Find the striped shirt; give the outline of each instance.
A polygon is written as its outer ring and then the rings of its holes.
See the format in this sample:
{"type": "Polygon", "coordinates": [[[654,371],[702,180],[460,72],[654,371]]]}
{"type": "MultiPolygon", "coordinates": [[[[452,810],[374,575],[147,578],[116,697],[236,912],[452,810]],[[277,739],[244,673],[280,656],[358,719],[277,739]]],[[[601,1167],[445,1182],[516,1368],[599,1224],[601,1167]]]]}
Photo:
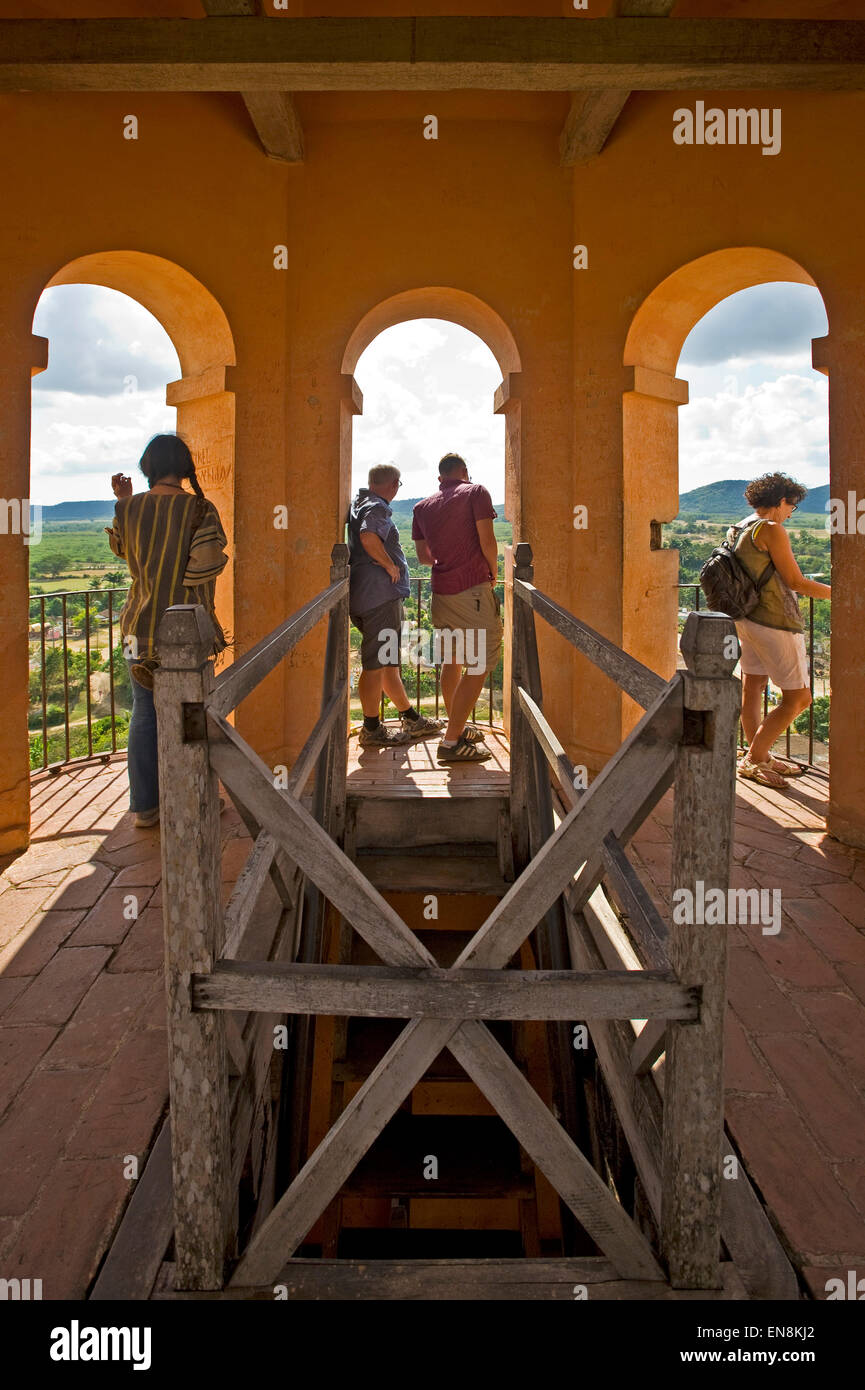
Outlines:
{"type": "Polygon", "coordinates": [[[139,659],[154,659],[157,628],[165,609],[176,604],[202,604],[211,616],[217,635],[213,653],[223,650],[227,641],[215,614],[215,580],[227,564],[226,539],[215,505],[191,493],[157,494],[148,491],[117,500],[113,526],[108,537],[112,551],[129,565],[132,582],[120,619],[121,635],[136,639],[135,655],[139,659]]]}

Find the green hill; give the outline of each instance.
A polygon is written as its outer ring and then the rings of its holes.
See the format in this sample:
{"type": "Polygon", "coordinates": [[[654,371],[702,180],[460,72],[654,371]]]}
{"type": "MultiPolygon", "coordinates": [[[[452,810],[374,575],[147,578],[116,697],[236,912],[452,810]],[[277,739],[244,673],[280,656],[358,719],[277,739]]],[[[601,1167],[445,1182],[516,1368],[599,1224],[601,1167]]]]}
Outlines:
{"type": "MultiPolygon", "coordinates": [[[[750,511],[744,497],[744,490],[750,479],[720,481],[693,490],[681,495],[678,520],[684,517],[712,518],[716,517],[731,521],[739,520],[750,511]]],[[[801,507],[802,513],[815,514],[823,513],[830,494],[830,487],[826,484],[809,490],[808,494],[801,507]]]]}
{"type": "Polygon", "coordinates": [[[68,501],[42,507],[42,523],[101,522],[110,521],[114,513],[115,503],[113,498],[109,500],[102,499],[91,501],[68,501]]]}

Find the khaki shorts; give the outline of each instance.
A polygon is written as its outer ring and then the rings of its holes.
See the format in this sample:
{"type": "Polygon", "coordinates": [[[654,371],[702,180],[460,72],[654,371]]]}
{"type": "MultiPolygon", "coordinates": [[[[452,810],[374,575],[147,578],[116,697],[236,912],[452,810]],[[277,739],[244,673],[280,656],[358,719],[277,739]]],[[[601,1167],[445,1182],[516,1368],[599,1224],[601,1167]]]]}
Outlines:
{"type": "Polygon", "coordinates": [[[494,670],[498,663],[502,647],[502,627],[497,598],[491,585],[485,584],[451,595],[433,593],[430,614],[443,664],[456,664],[466,666],[471,674],[488,673],[494,670]]]}
{"type": "Polygon", "coordinates": [[[767,676],[776,687],[783,691],[802,689],[810,685],[810,675],[803,633],[771,628],[747,619],[742,619],[735,622],[741,647],[740,666],[742,672],[749,675],[767,676]]]}

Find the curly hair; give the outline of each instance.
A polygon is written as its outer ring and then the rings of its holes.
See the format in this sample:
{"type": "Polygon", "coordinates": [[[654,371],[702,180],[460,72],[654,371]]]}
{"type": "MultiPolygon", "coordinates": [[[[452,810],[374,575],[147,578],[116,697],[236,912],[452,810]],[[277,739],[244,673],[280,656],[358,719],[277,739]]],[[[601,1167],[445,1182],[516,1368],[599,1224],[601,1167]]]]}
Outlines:
{"type": "Polygon", "coordinates": [[[779,472],[765,474],[749,483],[744,492],[744,497],[753,508],[774,508],[785,502],[799,504],[807,494],[807,489],[790,477],[779,472]]]}

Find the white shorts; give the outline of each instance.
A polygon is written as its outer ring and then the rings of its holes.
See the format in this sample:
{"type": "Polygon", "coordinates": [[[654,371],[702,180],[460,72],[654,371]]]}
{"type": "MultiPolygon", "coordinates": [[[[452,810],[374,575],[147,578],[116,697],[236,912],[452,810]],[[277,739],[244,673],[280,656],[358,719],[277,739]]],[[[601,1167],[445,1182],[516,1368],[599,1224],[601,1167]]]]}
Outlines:
{"type": "Polygon", "coordinates": [[[811,682],[806,651],[804,633],[776,629],[745,619],[735,621],[741,649],[740,666],[742,672],[749,675],[766,676],[782,691],[807,688],[811,682]]]}

